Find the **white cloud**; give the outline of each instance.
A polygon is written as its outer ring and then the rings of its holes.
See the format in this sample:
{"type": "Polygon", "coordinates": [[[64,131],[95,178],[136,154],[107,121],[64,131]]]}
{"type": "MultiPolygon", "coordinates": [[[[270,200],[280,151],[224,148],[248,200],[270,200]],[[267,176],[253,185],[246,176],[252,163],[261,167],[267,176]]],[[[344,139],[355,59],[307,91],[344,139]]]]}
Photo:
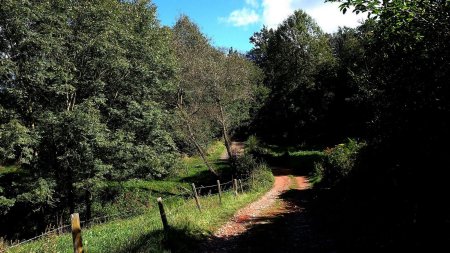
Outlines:
{"type": "Polygon", "coordinates": [[[302,9],[316,20],[319,25],[325,32],[330,33],[336,32],[339,26],[355,27],[359,25],[359,21],[364,19],[366,15],[356,15],[349,10],[345,15],[339,10],[339,3],[335,3],[312,0],[245,0],[245,7],[231,12],[228,17],[223,17],[219,18],[219,21],[231,24],[238,27],[243,27],[257,23],[266,25],[269,28],[276,29],[281,23],[298,9],[302,9]]]}
{"type": "Polygon", "coordinates": [[[282,23],[286,18],[294,12],[293,0],[263,0],[262,6],[263,8],[263,23],[267,26],[274,29],[278,27],[278,25],[282,23]]]}
{"type": "Polygon", "coordinates": [[[238,27],[250,25],[256,23],[257,23],[261,20],[259,16],[256,12],[255,10],[246,8],[241,9],[232,11],[229,16],[225,18],[219,18],[220,21],[224,21],[238,27]]]}
{"type": "Polygon", "coordinates": [[[344,15],[339,9],[339,3],[334,3],[311,0],[263,0],[262,5],[262,23],[271,28],[277,28],[289,15],[293,14],[295,10],[302,9],[316,20],[320,27],[326,32],[331,33],[337,31],[339,26],[343,26],[354,27],[358,26],[360,20],[364,19],[365,15],[357,15],[349,11],[344,15]]]}
{"type": "Polygon", "coordinates": [[[251,6],[249,7],[257,8],[259,7],[258,0],[245,0],[246,5],[251,6]]]}
{"type": "Polygon", "coordinates": [[[339,3],[326,3],[320,5],[314,6],[311,8],[304,10],[312,17],[313,17],[324,32],[331,33],[336,32],[339,26],[356,27],[359,25],[359,21],[364,19],[365,15],[357,15],[353,13],[349,10],[345,15],[339,9],[339,3]]]}

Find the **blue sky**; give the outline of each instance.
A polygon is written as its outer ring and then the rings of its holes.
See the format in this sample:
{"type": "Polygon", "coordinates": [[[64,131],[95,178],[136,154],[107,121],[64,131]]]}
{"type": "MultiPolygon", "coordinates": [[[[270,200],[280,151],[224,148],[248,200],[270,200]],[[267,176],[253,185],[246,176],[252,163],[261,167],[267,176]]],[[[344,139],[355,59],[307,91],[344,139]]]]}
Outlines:
{"type": "Polygon", "coordinates": [[[248,51],[252,46],[249,42],[249,38],[264,25],[275,28],[296,9],[302,9],[315,19],[325,32],[333,32],[337,30],[338,26],[345,26],[354,27],[358,25],[358,21],[365,17],[362,15],[357,15],[348,12],[345,16],[340,12],[336,3],[324,3],[323,0],[152,0],[157,7],[158,16],[163,25],[172,26],[180,15],[184,14],[190,17],[212,41],[215,46],[222,47],[232,47],[243,52],[248,51]]]}

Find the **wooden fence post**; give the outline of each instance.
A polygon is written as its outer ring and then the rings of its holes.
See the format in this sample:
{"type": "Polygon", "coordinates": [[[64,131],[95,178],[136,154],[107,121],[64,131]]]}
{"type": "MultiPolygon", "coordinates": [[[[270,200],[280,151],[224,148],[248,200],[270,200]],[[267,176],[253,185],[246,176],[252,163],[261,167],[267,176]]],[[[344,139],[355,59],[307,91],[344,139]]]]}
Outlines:
{"type": "Polygon", "coordinates": [[[238,190],[237,179],[234,179],[233,182],[234,193],[236,197],[238,194],[238,190]]]}
{"type": "Polygon", "coordinates": [[[219,199],[220,204],[222,204],[222,195],[220,181],[221,180],[217,180],[218,193],[219,199]]]}
{"type": "Polygon", "coordinates": [[[242,181],[243,180],[239,179],[240,189],[241,189],[241,193],[244,194],[243,186],[242,181]]]}
{"type": "Polygon", "coordinates": [[[161,218],[163,225],[164,230],[167,234],[169,231],[169,227],[168,223],[167,218],[163,204],[162,199],[161,197],[158,197],[157,200],[159,208],[159,210],[161,218]]]}
{"type": "Polygon", "coordinates": [[[82,253],[83,251],[82,239],[81,234],[81,228],[79,214],[77,213],[73,213],[75,214],[71,214],[71,227],[72,231],[73,245],[74,253],[82,253]]]}
{"type": "Polygon", "coordinates": [[[194,199],[195,197],[196,204],[200,212],[201,212],[201,206],[199,200],[199,198],[197,193],[196,188],[194,183],[192,183],[192,188],[194,195],[194,199]]]}

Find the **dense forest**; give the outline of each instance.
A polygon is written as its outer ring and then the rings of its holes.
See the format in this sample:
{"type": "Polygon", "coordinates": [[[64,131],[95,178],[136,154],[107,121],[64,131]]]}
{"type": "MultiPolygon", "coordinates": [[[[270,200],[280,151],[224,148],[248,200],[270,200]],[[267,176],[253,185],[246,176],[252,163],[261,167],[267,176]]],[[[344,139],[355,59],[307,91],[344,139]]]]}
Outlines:
{"type": "Polygon", "coordinates": [[[316,165],[317,172],[323,178],[321,183],[334,189],[319,197],[318,209],[326,210],[323,220],[327,218],[348,245],[358,245],[352,250],[376,251],[396,248],[406,250],[428,249],[442,244],[449,235],[449,209],[444,203],[448,174],[446,162],[448,154],[450,107],[449,101],[450,59],[450,1],[341,1],[341,10],[345,12],[353,7],[355,12],[367,13],[369,18],[356,29],[343,28],[333,35],[324,34],[313,20],[302,11],[298,11],[275,30],[263,29],[251,38],[255,46],[249,54],[250,58],[262,68],[265,74],[265,84],[270,90],[269,96],[255,119],[252,130],[263,138],[277,143],[327,147],[332,143],[346,142],[325,151],[329,153],[328,159],[316,165]],[[348,137],[354,138],[345,142],[348,137]]]}
{"type": "Polygon", "coordinates": [[[312,176],[320,178],[319,187],[331,189],[318,195],[314,205],[317,215],[327,227],[332,227],[347,251],[376,252],[395,249],[426,250],[443,244],[450,234],[450,208],[445,203],[450,131],[450,0],[383,1],[377,0],[337,0],[343,13],[352,11],[368,17],[358,28],[341,28],[334,34],[324,33],[314,20],[302,10],[298,10],[275,29],[264,27],[250,38],[253,48],[246,53],[216,48],[189,17],[181,16],[172,27],[162,26],[156,18],[156,7],[149,1],[119,1],[115,0],[87,1],[27,1],[1,0],[0,12],[0,237],[23,239],[41,231],[57,217],[78,211],[90,219],[94,205],[112,182],[124,182],[131,179],[162,180],[180,170],[182,156],[198,154],[212,175],[219,176],[206,157],[207,147],[217,139],[223,139],[228,155],[232,158],[231,139],[252,137],[264,143],[308,149],[325,150],[326,157],[315,163],[312,176]],[[34,230],[25,229],[33,220],[34,230]]]}
{"type": "Polygon", "coordinates": [[[25,1],[2,1],[0,15],[1,75],[0,92],[0,163],[15,173],[1,173],[0,204],[2,217],[1,233],[22,233],[23,227],[13,217],[23,221],[33,220],[42,227],[58,216],[75,212],[75,204],[88,220],[91,216],[92,199],[109,181],[119,182],[134,178],[153,179],[164,178],[179,167],[181,154],[199,153],[204,158],[206,145],[222,135],[229,150],[229,135],[237,126],[249,119],[250,107],[255,109],[262,78],[261,71],[243,55],[231,50],[220,50],[212,47],[209,41],[187,17],[181,17],[173,28],[162,27],[156,18],[156,8],[149,1],[25,1]]]}

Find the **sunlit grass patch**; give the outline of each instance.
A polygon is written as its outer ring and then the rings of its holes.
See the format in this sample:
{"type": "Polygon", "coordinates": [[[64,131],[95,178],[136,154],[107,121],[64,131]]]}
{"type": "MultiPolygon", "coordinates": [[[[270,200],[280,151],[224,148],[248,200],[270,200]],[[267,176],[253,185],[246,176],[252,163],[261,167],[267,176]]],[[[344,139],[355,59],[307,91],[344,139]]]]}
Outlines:
{"type": "MultiPolygon", "coordinates": [[[[86,252],[163,252],[169,248],[179,252],[182,248],[184,252],[194,251],[197,245],[193,242],[198,242],[210,235],[226,221],[239,209],[259,198],[263,193],[269,189],[272,183],[270,180],[251,191],[236,197],[231,191],[224,192],[221,205],[217,195],[199,197],[202,208],[201,213],[197,208],[193,199],[186,199],[180,198],[167,201],[163,199],[171,231],[168,236],[171,243],[164,243],[164,234],[158,210],[154,207],[149,208],[147,213],[128,219],[120,219],[82,230],[82,236],[86,252]]],[[[72,240],[69,234],[49,238],[52,242],[47,238],[12,249],[8,252],[72,252],[72,240]],[[56,251],[48,251],[52,248],[56,251]]]]}

